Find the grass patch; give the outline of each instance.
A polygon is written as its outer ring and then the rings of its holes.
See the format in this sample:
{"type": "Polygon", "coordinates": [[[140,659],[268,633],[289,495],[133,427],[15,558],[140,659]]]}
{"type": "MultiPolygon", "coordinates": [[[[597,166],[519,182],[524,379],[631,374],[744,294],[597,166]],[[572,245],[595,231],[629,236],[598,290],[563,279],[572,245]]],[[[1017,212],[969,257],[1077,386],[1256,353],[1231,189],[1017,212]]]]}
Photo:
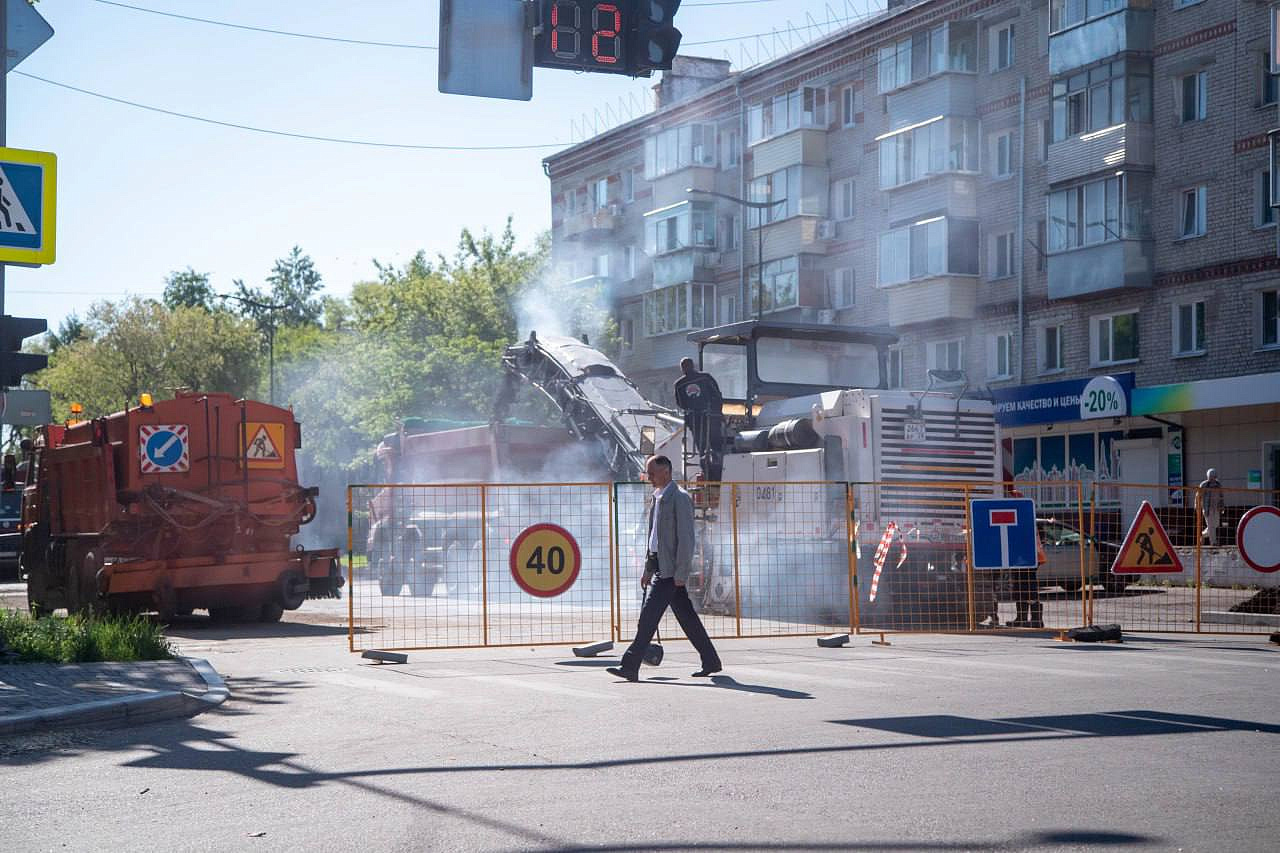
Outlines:
{"type": "Polygon", "coordinates": [[[137,615],[88,617],[83,616],[34,618],[24,612],[0,610],[0,649],[16,654],[18,662],[74,663],[79,662],[162,660],[174,657],[173,648],[163,635],[161,626],[137,615]]]}

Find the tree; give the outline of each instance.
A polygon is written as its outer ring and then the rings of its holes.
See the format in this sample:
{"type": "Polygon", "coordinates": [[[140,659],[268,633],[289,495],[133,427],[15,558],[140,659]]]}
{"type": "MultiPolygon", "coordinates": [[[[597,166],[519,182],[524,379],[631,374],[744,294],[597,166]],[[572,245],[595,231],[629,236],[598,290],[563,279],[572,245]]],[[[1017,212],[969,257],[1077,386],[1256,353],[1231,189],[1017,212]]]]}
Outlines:
{"type": "Polygon", "coordinates": [[[67,416],[71,402],[83,403],[87,416],[104,415],[135,403],[144,390],[161,396],[181,386],[195,390],[224,391],[237,396],[248,396],[253,391],[260,371],[258,336],[250,323],[227,312],[209,312],[202,308],[180,306],[171,310],[160,303],[133,297],[118,303],[102,302],[92,305],[83,323],[88,333],[52,352],[49,367],[35,376],[35,384],[51,392],[56,420],[67,416]]]}
{"type": "Polygon", "coordinates": [[[275,327],[288,326],[318,325],[324,311],[324,301],[319,295],[323,288],[321,275],[315,269],[312,259],[295,246],[287,257],[275,260],[272,271],[266,278],[267,289],[247,287],[241,280],[235,281],[236,294],[241,300],[241,313],[254,319],[265,334],[267,325],[275,327]]]}
{"type": "Polygon", "coordinates": [[[189,266],[185,271],[173,271],[165,278],[165,287],[162,299],[165,306],[170,309],[181,307],[199,307],[213,311],[215,294],[210,284],[210,277],[208,273],[198,273],[189,266]]]}
{"type": "Polygon", "coordinates": [[[88,331],[76,313],[72,313],[62,320],[56,331],[47,333],[46,340],[46,347],[51,354],[63,346],[71,344],[87,335],[88,331]]]}

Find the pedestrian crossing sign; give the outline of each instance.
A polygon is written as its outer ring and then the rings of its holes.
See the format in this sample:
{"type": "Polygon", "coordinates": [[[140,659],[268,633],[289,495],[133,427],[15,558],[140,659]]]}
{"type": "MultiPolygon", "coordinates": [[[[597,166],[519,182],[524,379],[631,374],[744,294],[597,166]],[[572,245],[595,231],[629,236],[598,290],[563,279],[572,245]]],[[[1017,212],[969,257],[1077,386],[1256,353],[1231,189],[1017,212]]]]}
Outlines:
{"type": "Polygon", "coordinates": [[[35,264],[52,264],[55,259],[56,159],[53,153],[0,147],[0,262],[35,264]]]}
{"type": "Polygon", "coordinates": [[[1183,572],[1183,566],[1150,502],[1144,501],[1138,511],[1126,537],[1113,563],[1111,570],[1113,574],[1174,574],[1183,572]]]}
{"type": "Polygon", "coordinates": [[[283,469],[285,465],[284,449],[285,423],[255,422],[247,422],[245,428],[244,435],[248,437],[247,447],[242,450],[249,469],[283,469]]]}

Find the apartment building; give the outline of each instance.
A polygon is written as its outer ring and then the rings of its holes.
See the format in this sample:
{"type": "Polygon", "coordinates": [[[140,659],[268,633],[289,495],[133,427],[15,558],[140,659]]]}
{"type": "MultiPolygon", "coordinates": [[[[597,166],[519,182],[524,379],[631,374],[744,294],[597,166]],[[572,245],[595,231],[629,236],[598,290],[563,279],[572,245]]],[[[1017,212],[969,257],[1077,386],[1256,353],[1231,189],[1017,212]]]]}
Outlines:
{"type": "MultiPolygon", "coordinates": [[[[1269,205],[1268,131],[1277,126],[1278,80],[1269,73],[1268,4],[1246,0],[923,0],[891,4],[884,14],[739,74],[720,61],[682,56],[658,84],[656,111],[546,158],[553,213],[553,259],[558,275],[606,291],[622,332],[621,367],[654,399],[668,401],[689,330],[752,318],[891,327],[901,338],[889,361],[891,384],[906,388],[960,387],[996,398],[1010,476],[1047,481],[1198,482],[1211,464],[1229,486],[1280,489],[1280,286],[1276,210],[1269,205]]],[[[1064,499],[1047,486],[1041,502],[1064,499]]]]}

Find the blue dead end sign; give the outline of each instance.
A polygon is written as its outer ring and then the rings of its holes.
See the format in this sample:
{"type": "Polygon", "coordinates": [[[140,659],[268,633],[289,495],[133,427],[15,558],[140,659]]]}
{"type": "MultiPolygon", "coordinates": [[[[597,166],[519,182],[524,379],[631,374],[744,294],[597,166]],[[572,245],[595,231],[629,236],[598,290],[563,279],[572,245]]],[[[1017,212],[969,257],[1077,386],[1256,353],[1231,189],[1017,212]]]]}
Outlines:
{"type": "Polygon", "coordinates": [[[56,158],[53,153],[0,147],[0,262],[35,264],[52,264],[55,259],[56,158]]]}
{"type": "Polygon", "coordinates": [[[1000,499],[973,499],[970,503],[970,526],[973,544],[973,566],[975,570],[993,570],[1023,568],[1034,568],[1038,567],[1034,500],[1027,498],[1004,498],[1000,499]]]}

